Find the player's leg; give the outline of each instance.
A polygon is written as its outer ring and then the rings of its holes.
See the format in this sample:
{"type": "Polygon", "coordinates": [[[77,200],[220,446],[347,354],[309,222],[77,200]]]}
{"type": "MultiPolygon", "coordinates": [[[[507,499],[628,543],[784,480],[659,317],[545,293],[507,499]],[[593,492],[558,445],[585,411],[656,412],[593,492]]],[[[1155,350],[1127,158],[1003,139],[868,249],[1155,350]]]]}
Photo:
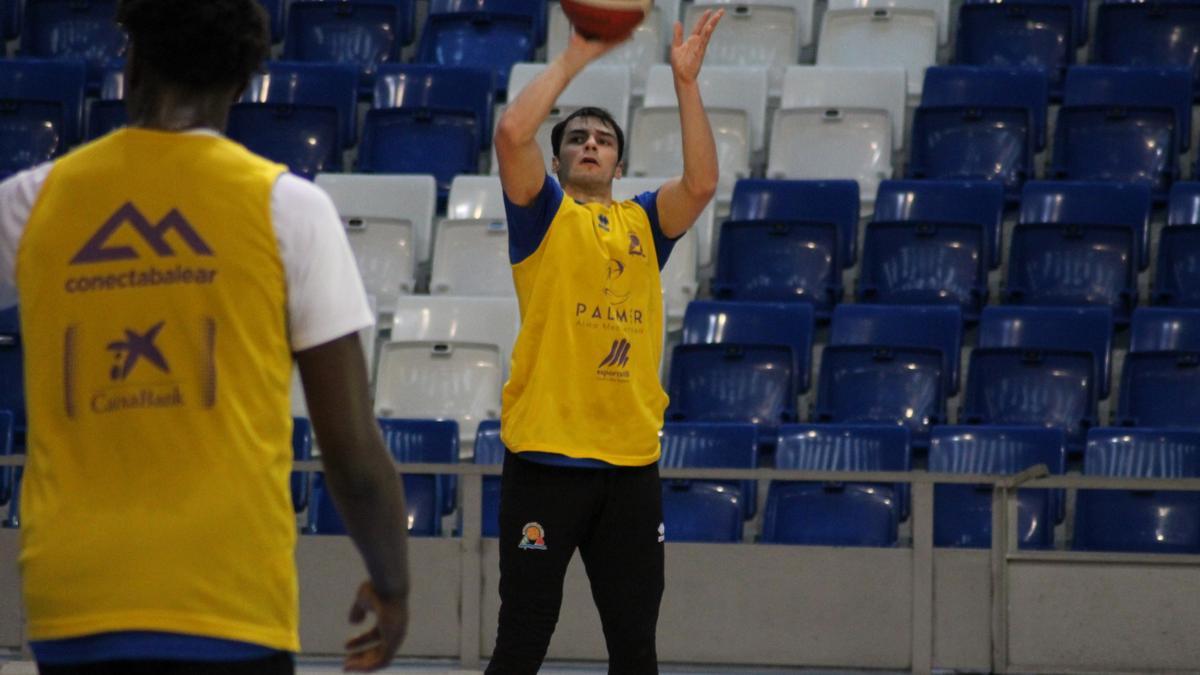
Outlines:
{"type": "Polygon", "coordinates": [[[591,536],[580,543],[580,552],[588,573],[594,599],[600,614],[610,658],[609,672],[630,675],[657,673],[656,628],[664,583],[664,546],[661,533],[662,517],[662,496],[657,464],[646,467],[608,470],[608,483],[601,514],[591,536]]]}
{"type": "Polygon", "coordinates": [[[501,599],[497,641],[487,673],[517,675],[536,673],[543,660],[557,621],[561,604],[563,581],[568,564],[595,511],[603,482],[602,471],[544,465],[521,459],[507,452],[503,470],[499,519],[500,595],[501,599]]]}

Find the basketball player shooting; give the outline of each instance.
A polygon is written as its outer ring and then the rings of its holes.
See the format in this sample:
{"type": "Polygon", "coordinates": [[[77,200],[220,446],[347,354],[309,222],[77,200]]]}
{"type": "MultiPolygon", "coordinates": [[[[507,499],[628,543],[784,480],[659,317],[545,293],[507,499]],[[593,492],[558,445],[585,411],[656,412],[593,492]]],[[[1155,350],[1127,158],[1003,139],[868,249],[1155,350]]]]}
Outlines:
{"type": "Polygon", "coordinates": [[[564,574],[576,547],[584,561],[604,630],[612,673],[657,673],[655,633],[665,576],[658,434],[668,400],[657,375],[664,340],[660,273],[677,239],[684,235],[714,195],[718,179],[717,152],[697,81],[710,36],[724,14],[705,12],[685,40],[682,24],[675,23],[671,59],[682,130],[683,173],[655,190],[619,203],[612,199],[612,181],[621,177],[625,135],[612,116],[600,107],[580,108],[552,129],[553,176],[548,175],[535,135],[566,86],[585,67],[621,41],[593,41],[573,33],[567,48],[512,101],[499,123],[495,143],[508,220],[510,257],[523,320],[512,358],[511,377],[504,390],[501,435],[506,447],[500,505],[500,610],[497,643],[487,673],[534,674],[542,663],[560,611],[564,574]]]}

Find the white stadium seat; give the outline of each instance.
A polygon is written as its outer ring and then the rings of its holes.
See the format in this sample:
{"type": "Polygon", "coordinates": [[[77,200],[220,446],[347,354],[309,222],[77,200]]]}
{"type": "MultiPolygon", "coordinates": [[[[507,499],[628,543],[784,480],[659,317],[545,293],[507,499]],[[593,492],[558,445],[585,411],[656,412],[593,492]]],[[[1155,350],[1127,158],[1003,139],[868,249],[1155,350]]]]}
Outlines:
{"type": "MultiPolygon", "coordinates": [[[[645,91],[646,74],[651,64],[667,62],[669,46],[672,38],[673,23],[680,17],[680,0],[655,0],[652,15],[641,23],[626,42],[601,57],[595,64],[627,65],[631,68],[632,94],[639,96],[645,91]]],[[[570,26],[558,2],[550,2],[549,7],[549,23],[547,43],[548,58],[552,59],[565,49],[570,32],[570,26]]]]}
{"type": "Polygon", "coordinates": [[[506,219],[502,189],[499,178],[494,176],[459,175],[453,179],[447,200],[447,218],[456,220],[479,219],[506,219]]]}
{"type": "Polygon", "coordinates": [[[390,338],[392,342],[430,341],[437,342],[466,342],[496,345],[500,351],[502,365],[506,375],[520,324],[518,303],[515,298],[438,296],[415,295],[400,298],[393,316],[390,338]]]}
{"type": "Polygon", "coordinates": [[[706,65],[767,65],[769,69],[769,84],[772,95],[777,95],[781,87],[784,68],[799,62],[800,48],[812,44],[814,7],[813,0],[696,0],[686,9],[685,30],[690,32],[705,10],[725,8],[726,14],[714,33],[706,54],[706,65]]]}
{"type": "Polygon", "coordinates": [[[431,272],[430,293],[440,295],[515,297],[508,251],[507,223],[501,219],[465,220],[446,220],[439,222],[431,272]]]}
{"type": "Polygon", "coordinates": [[[824,16],[817,53],[817,65],[868,66],[901,65],[907,70],[907,92],[912,96],[920,96],[926,67],[936,64],[937,51],[942,32],[940,15],[936,8],[941,5],[933,0],[831,0],[824,16]]]}

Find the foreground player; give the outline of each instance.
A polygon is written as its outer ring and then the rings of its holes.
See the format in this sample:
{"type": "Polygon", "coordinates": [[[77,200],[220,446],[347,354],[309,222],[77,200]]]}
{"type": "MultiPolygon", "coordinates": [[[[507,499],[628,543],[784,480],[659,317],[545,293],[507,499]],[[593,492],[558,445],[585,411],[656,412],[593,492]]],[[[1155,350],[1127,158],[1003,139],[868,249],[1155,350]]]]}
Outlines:
{"type": "Polygon", "coordinates": [[[293,556],[296,526],[288,490],[291,467],[289,386],[293,352],[299,365],[331,492],[370,572],[350,612],[354,622],[376,613],[378,625],[349,644],[348,670],[385,667],[403,639],[407,621],[406,521],[402,490],[370,410],[359,330],[375,324],[337,214],[322,191],[221,136],[231,106],[269,50],[266,17],[256,0],[122,0],[117,17],[130,36],[127,72],[131,126],[0,184],[0,306],[11,304],[13,283],[19,293],[29,412],[28,463],[24,475],[21,567],[31,646],[42,674],[272,674],[293,672],[298,642],[298,588],[293,556]]]}
{"type": "Polygon", "coordinates": [[[496,647],[487,673],[524,674],[538,671],[558,618],[565,571],[575,549],[579,547],[601,618],[610,658],[610,673],[657,673],[655,633],[665,577],[658,435],[667,401],[658,378],[663,336],[662,298],[659,273],[677,238],[685,234],[713,196],[719,179],[715,145],[696,82],[707,44],[724,12],[705,13],[687,40],[676,23],[671,58],[682,128],[684,175],[630,201],[613,203],[611,182],[621,175],[624,134],[608,113],[595,107],[578,110],[552,130],[555,178],[548,176],[534,135],[573,76],[616,44],[588,41],[574,34],[566,50],[517,96],[500,121],[495,142],[508,218],[510,257],[523,320],[503,398],[502,438],[506,446],[500,505],[500,615],[496,647]]]}

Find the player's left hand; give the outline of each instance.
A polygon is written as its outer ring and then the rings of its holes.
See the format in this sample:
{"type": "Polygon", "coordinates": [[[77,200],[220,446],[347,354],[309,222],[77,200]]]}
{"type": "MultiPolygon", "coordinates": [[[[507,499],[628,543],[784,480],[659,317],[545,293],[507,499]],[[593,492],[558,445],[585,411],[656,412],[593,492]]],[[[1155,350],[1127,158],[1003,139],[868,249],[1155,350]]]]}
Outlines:
{"type": "Polygon", "coordinates": [[[360,586],[349,616],[351,624],[359,624],[373,613],[378,621],[373,628],[348,641],[345,646],[348,652],[343,665],[345,672],[370,672],[386,667],[391,661],[405,637],[408,622],[407,597],[385,597],[378,593],[371,582],[367,581],[360,586]]]}
{"type": "Polygon", "coordinates": [[[692,33],[685,42],[683,38],[683,24],[677,21],[675,25],[670,57],[673,71],[676,81],[682,83],[693,83],[698,77],[708,44],[714,30],[725,13],[724,8],[717,11],[706,10],[696,23],[692,33]]]}

